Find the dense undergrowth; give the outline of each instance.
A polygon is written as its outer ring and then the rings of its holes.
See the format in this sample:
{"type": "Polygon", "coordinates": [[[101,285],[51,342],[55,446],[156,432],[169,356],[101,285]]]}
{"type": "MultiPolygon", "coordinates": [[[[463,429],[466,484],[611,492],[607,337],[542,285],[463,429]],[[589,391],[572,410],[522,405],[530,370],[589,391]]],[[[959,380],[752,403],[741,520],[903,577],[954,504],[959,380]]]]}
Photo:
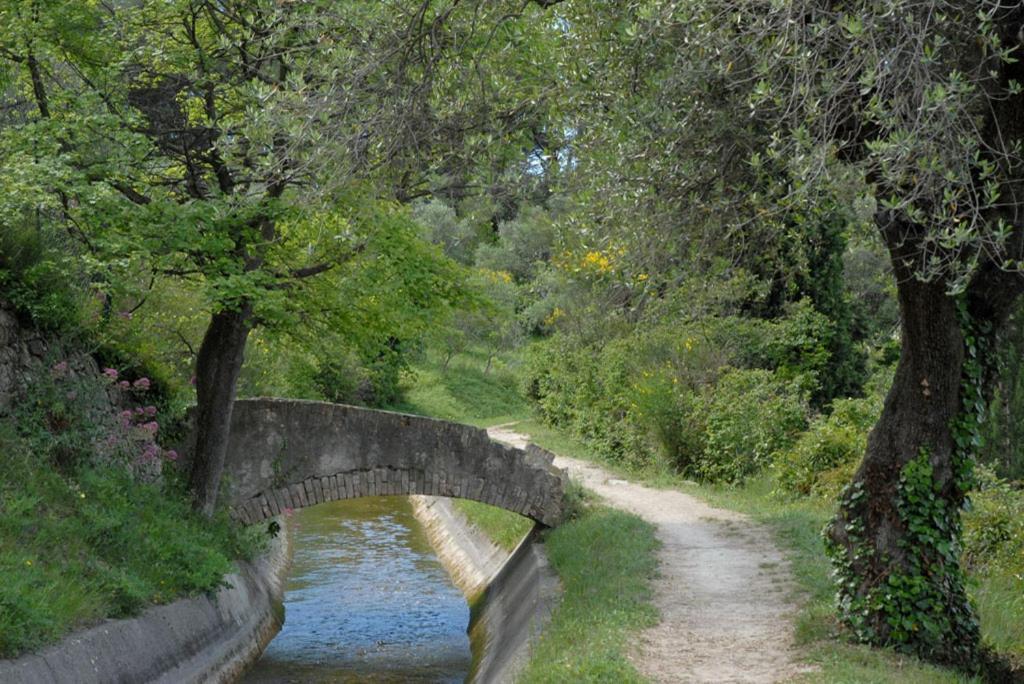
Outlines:
{"type": "Polygon", "coordinates": [[[234,559],[251,557],[261,546],[259,530],[240,530],[223,515],[210,521],[193,513],[184,489],[176,484],[173,450],[161,448],[155,438],[162,419],[156,406],[148,404],[149,379],[117,380],[112,368],[99,378],[70,369],[67,361],[60,361],[43,370],[8,415],[0,416],[0,612],[0,657],[7,658],[41,647],[71,631],[103,619],[131,616],[148,606],[217,589],[234,566],[234,559]],[[111,406],[107,398],[113,395],[124,401],[123,408],[111,406]]]}

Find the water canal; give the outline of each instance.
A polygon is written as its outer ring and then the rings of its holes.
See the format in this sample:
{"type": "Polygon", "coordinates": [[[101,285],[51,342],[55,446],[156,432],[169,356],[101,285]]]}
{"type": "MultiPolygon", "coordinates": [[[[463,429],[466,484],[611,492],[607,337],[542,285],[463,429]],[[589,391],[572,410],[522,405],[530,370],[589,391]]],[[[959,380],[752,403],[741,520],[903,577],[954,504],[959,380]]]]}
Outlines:
{"type": "Polygon", "coordinates": [[[283,628],[242,681],[247,684],[284,683],[320,684],[358,682],[462,682],[471,664],[470,644],[466,632],[470,612],[462,594],[450,582],[405,497],[374,497],[328,503],[295,512],[292,517],[294,556],[285,595],[286,620],[283,628]]]}

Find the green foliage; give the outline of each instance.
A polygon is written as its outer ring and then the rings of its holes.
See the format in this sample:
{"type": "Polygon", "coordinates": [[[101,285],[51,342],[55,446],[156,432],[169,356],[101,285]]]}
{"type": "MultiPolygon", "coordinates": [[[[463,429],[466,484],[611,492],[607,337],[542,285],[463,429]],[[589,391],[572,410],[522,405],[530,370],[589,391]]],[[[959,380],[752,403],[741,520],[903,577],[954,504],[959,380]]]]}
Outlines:
{"type": "Polygon", "coordinates": [[[476,251],[481,241],[480,233],[470,220],[459,217],[454,209],[437,198],[429,201],[414,204],[412,210],[413,218],[423,226],[425,239],[442,247],[447,256],[465,265],[473,265],[476,251]]]}
{"type": "Polygon", "coordinates": [[[789,446],[806,421],[806,398],[829,357],[820,337],[828,322],[806,304],[794,305],[792,315],[772,322],[738,317],[712,317],[682,324],[660,324],[590,345],[564,332],[530,348],[525,359],[524,393],[535,402],[543,418],[551,424],[563,426],[584,439],[605,458],[635,467],[652,463],[652,454],[695,478],[737,480],[770,463],[773,451],[789,446]]]}
{"type": "Polygon", "coordinates": [[[555,231],[550,217],[542,208],[526,206],[514,219],[500,223],[498,227],[498,240],[492,244],[482,244],[476,252],[476,264],[490,270],[511,273],[517,282],[524,282],[532,278],[538,271],[539,266],[549,260],[555,240],[555,231]]]}
{"type": "Polygon", "coordinates": [[[982,432],[984,439],[978,459],[992,465],[1001,476],[1011,479],[1024,480],[1024,420],[1020,420],[1024,413],[1024,309],[1017,309],[998,338],[993,352],[995,369],[994,378],[995,386],[992,391],[992,400],[982,432]]]}
{"type": "Polygon", "coordinates": [[[792,384],[777,379],[772,372],[758,369],[746,370],[732,370],[723,374],[696,410],[706,417],[706,441],[702,458],[695,464],[694,471],[702,480],[735,482],[768,466],[776,452],[788,448],[806,425],[806,398],[800,390],[792,384]]]}
{"type": "Polygon", "coordinates": [[[88,304],[80,258],[76,254],[76,245],[68,238],[45,226],[7,225],[0,220],[0,297],[8,301],[39,329],[69,335],[79,332],[85,321],[88,304]]]}
{"type": "Polygon", "coordinates": [[[1003,571],[1020,575],[1024,572],[1024,492],[996,476],[990,468],[977,466],[977,489],[971,493],[971,503],[963,518],[963,562],[967,570],[975,574],[1003,571]]]}
{"type": "Polygon", "coordinates": [[[837,496],[840,488],[848,482],[853,468],[863,457],[866,447],[868,433],[877,421],[882,405],[882,396],[877,393],[862,399],[838,399],[833,402],[831,414],[815,416],[806,431],[801,434],[791,448],[778,452],[774,464],[774,471],[779,490],[790,495],[818,495],[830,501],[837,496]]]}

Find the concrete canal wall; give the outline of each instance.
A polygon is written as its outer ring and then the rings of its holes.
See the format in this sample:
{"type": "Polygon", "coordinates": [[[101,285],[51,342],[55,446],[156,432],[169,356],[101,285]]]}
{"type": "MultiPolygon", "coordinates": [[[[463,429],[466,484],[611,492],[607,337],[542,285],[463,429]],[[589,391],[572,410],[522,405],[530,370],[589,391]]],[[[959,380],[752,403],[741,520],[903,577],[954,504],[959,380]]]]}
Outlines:
{"type": "Polygon", "coordinates": [[[454,507],[451,499],[435,497],[411,496],[415,513],[426,528],[431,541],[454,581],[470,602],[472,609],[469,631],[474,650],[472,671],[467,681],[488,684],[512,682],[528,661],[531,650],[549,620],[561,590],[558,578],[548,562],[538,528],[534,528],[511,553],[501,549],[454,507]]]}
{"type": "Polygon", "coordinates": [[[219,683],[233,681],[260,653],[279,630],[282,622],[282,597],[289,556],[287,533],[283,529],[263,555],[254,561],[239,563],[237,572],[225,577],[226,586],[213,595],[184,599],[165,605],[149,608],[135,618],[106,621],[96,626],[73,634],[40,652],[12,660],[0,660],[0,681],[21,684],[89,684],[158,682],[165,684],[219,683]]]}

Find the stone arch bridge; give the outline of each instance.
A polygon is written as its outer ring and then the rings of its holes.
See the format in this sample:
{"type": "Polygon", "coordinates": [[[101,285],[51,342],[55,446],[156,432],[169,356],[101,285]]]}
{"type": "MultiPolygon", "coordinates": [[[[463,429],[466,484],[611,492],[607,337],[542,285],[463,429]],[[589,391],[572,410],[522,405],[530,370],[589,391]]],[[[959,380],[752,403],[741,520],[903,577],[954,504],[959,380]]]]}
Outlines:
{"type": "Polygon", "coordinates": [[[491,440],[483,429],[434,419],[323,402],[277,399],[248,399],[235,402],[224,474],[226,498],[235,517],[250,524],[296,509],[328,501],[369,496],[422,494],[470,499],[508,509],[549,527],[562,520],[565,473],[553,466],[551,454],[531,444],[524,451],[491,440]]]}

